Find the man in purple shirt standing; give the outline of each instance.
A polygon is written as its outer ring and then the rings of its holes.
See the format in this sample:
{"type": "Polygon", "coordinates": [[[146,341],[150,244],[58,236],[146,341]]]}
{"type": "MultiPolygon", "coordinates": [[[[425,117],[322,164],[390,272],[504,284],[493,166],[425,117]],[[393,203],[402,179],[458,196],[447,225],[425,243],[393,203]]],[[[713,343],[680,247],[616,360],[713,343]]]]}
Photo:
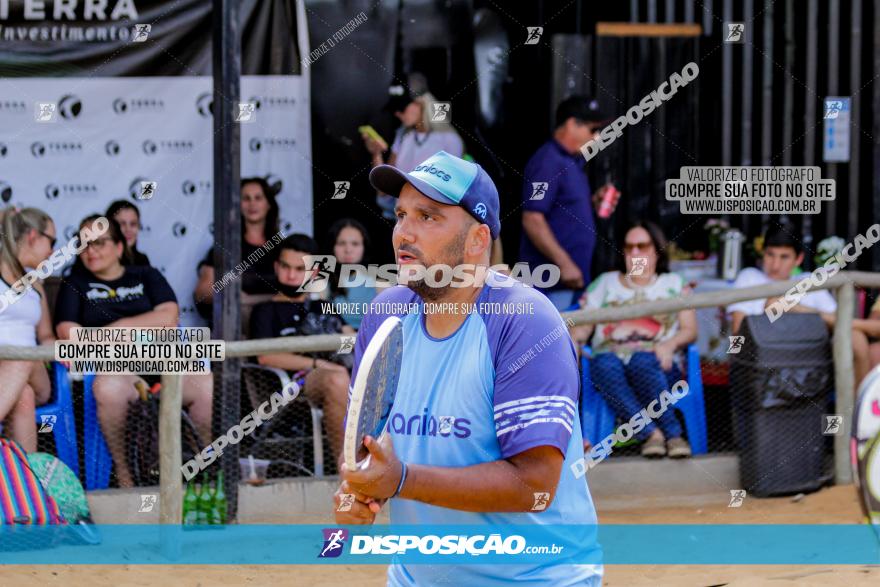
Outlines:
{"type": "MultiPolygon", "coordinates": [[[[556,128],[551,139],[541,146],[530,159],[525,168],[523,191],[523,232],[519,257],[533,269],[538,265],[550,263],[557,265],[561,271],[560,283],[543,291],[558,309],[566,309],[578,298],[581,291],[590,281],[590,267],[596,239],[595,225],[590,204],[597,207],[609,185],[603,186],[593,195],[585,169],[585,160],[580,150],[583,145],[593,139],[608,121],[608,117],[600,111],[597,101],[581,96],[572,96],[561,102],[556,110],[556,128]]],[[[611,202],[612,208],[616,205],[616,199],[611,202]]]]}

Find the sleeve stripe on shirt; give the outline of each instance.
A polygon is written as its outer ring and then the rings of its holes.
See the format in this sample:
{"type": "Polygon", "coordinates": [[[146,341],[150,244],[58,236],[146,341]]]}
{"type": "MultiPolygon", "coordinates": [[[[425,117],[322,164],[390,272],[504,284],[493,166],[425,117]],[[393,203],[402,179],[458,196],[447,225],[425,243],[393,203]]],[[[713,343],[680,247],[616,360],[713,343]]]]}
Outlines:
{"type": "Polygon", "coordinates": [[[560,424],[565,427],[570,434],[573,432],[569,422],[561,418],[555,417],[547,417],[545,418],[537,418],[528,422],[521,422],[507,427],[496,432],[496,436],[499,437],[513,431],[526,428],[534,424],[543,423],[555,423],[560,424]]]}
{"type": "Polygon", "coordinates": [[[556,401],[567,402],[573,408],[577,407],[573,400],[567,396],[557,395],[546,395],[542,396],[533,396],[521,399],[506,402],[495,405],[494,409],[496,413],[511,407],[519,406],[531,403],[541,402],[556,401]]]}
{"type": "Polygon", "coordinates": [[[545,402],[535,402],[527,405],[508,408],[500,410],[495,408],[494,420],[505,417],[512,416],[518,413],[522,416],[522,413],[527,413],[549,407],[565,408],[573,417],[575,411],[567,402],[553,401],[547,401],[545,402]]]}

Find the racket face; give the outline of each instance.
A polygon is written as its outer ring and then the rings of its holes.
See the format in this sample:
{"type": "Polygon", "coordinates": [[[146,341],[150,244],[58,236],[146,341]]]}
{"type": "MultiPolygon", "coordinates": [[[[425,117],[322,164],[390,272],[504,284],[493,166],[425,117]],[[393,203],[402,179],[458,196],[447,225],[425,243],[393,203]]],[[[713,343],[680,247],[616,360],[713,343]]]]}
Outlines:
{"type": "Polygon", "coordinates": [[[857,485],[860,490],[863,510],[870,523],[880,528],[880,476],[880,368],[875,368],[865,379],[860,387],[859,394],[856,404],[852,429],[853,456],[857,485]]]}
{"type": "Polygon", "coordinates": [[[880,434],[880,366],[871,371],[860,386],[855,408],[852,430],[853,437],[859,442],[864,442],[880,434]]]}
{"type": "Polygon", "coordinates": [[[354,469],[359,466],[358,454],[363,447],[364,437],[368,435],[378,438],[384,431],[393,405],[400,374],[403,345],[402,323],[399,318],[389,317],[380,325],[363,354],[352,389],[346,424],[344,447],[344,456],[347,468],[354,469]]]}

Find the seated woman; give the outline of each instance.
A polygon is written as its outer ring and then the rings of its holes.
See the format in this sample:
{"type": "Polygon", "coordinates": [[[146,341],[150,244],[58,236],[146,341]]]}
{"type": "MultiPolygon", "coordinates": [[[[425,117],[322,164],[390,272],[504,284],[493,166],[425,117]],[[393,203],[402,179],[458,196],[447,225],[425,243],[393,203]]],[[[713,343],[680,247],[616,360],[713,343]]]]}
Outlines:
{"type": "MultiPolygon", "coordinates": [[[[274,270],[275,253],[271,249],[280,241],[279,228],[279,210],[274,191],[262,177],[242,178],[241,185],[241,261],[249,263],[241,275],[242,283],[242,303],[249,303],[248,295],[273,294],[277,292],[277,283],[274,270]]],[[[210,323],[212,319],[213,287],[219,276],[215,276],[214,263],[214,248],[211,248],[199,264],[198,271],[198,280],[194,294],[196,308],[200,315],[210,323]]]]}
{"type": "MultiPolygon", "coordinates": [[[[90,242],[80,255],[84,270],[71,273],[60,286],[56,306],[56,332],[59,339],[69,339],[72,327],[153,327],[176,328],[179,311],[174,292],[159,271],[151,266],[127,266],[126,242],[119,225],[114,219],[108,218],[109,227],[104,235],[90,242]]],[[[127,462],[124,443],[126,418],[129,402],[138,397],[135,385],[141,378],[134,375],[97,374],[94,381],[93,391],[97,405],[97,413],[106,442],[113,459],[119,487],[132,487],[133,482],[127,462]]],[[[212,379],[210,375],[183,377],[183,403],[203,439],[210,438],[212,399],[212,379]]],[[[80,223],[80,231],[92,225],[100,216],[94,215],[86,218],[80,223]]]]}
{"type": "MultiPolygon", "coordinates": [[[[594,386],[620,419],[627,421],[683,377],[677,363],[677,352],[697,338],[696,310],[684,310],[675,315],[661,315],[596,325],[592,341],[591,375],[594,386]]],[[[646,301],[681,297],[689,293],[682,278],[668,272],[667,243],[660,228],[648,221],[635,222],[625,233],[620,270],[604,273],[591,283],[581,302],[581,306],[594,309],[636,304],[646,301]]],[[[682,429],[672,409],[668,409],[654,422],[650,422],[636,437],[643,442],[641,453],[646,457],[686,458],[691,455],[690,446],[682,436],[682,429]]],[[[577,343],[584,344],[593,326],[582,326],[571,330],[577,343]]]]}
{"type": "MultiPolygon", "coordinates": [[[[35,208],[10,208],[0,212],[0,295],[5,299],[0,302],[0,345],[12,345],[26,347],[53,343],[55,339],[43,287],[39,279],[30,286],[12,288],[20,281],[28,269],[34,269],[51,255],[56,241],[56,231],[53,221],[45,212],[35,208]]],[[[37,430],[35,420],[35,406],[47,403],[51,393],[51,386],[45,364],[40,361],[18,361],[2,360],[0,364],[0,421],[5,423],[7,436],[18,442],[27,453],[37,451],[37,430]]]]}
{"type": "MultiPolygon", "coordinates": [[[[340,269],[340,264],[360,264],[366,266],[369,241],[366,229],[359,221],[349,218],[343,218],[334,223],[330,228],[328,241],[337,260],[336,269],[330,280],[330,290],[333,302],[341,304],[345,303],[348,311],[341,314],[346,323],[354,329],[359,329],[366,307],[377,293],[375,285],[367,276],[362,274],[358,276],[357,280],[364,279],[365,283],[358,285],[349,285],[343,281],[340,269]]],[[[355,278],[353,276],[344,281],[352,282],[355,278]]]]}
{"type": "Polygon", "coordinates": [[[150,261],[147,255],[137,249],[137,240],[140,228],[140,216],[139,209],[132,203],[125,200],[116,200],[110,204],[105,214],[106,218],[112,218],[118,222],[126,241],[127,249],[130,255],[131,265],[140,266],[150,266],[150,261]]]}

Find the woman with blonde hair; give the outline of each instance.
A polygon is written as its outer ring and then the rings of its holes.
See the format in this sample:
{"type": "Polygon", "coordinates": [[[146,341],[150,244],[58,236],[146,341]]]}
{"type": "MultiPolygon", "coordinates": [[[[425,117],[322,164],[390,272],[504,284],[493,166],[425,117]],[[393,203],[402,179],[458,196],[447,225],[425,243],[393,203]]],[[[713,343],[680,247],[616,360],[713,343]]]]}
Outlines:
{"type": "MultiPolygon", "coordinates": [[[[39,279],[22,279],[49,258],[56,242],[56,230],[52,219],[44,212],[35,208],[18,208],[10,207],[0,212],[0,320],[0,345],[31,347],[41,344],[52,344],[55,340],[45,294],[39,279]]],[[[45,365],[39,361],[21,361],[1,360],[0,365],[0,419],[5,425],[5,435],[17,441],[29,453],[37,450],[35,407],[49,401],[51,386],[45,365]]]]}
{"type": "MultiPolygon", "coordinates": [[[[451,113],[442,109],[445,103],[438,103],[433,95],[428,91],[426,79],[421,73],[414,72],[408,76],[407,85],[394,85],[389,88],[390,97],[385,109],[391,111],[402,123],[390,148],[390,154],[387,163],[409,172],[420,163],[439,151],[444,151],[457,157],[462,157],[464,153],[464,146],[461,138],[450,123],[451,113]]],[[[383,152],[389,148],[365,133],[362,137],[368,151],[372,154],[372,167],[384,164],[383,152]]],[[[377,202],[386,219],[395,220],[394,208],[397,199],[386,194],[377,193],[377,202]]]]}

